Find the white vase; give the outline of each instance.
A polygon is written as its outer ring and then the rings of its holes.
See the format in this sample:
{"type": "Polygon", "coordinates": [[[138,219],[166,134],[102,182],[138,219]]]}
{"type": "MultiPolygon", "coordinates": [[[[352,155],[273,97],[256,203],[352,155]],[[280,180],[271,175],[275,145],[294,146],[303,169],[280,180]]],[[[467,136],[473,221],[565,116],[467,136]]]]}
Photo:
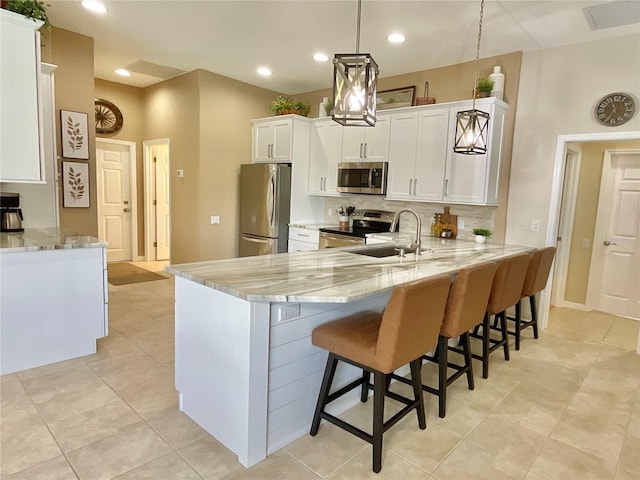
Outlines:
{"type": "Polygon", "coordinates": [[[480,235],[475,235],[475,242],[481,244],[485,243],[486,241],[486,236],[480,235]]]}

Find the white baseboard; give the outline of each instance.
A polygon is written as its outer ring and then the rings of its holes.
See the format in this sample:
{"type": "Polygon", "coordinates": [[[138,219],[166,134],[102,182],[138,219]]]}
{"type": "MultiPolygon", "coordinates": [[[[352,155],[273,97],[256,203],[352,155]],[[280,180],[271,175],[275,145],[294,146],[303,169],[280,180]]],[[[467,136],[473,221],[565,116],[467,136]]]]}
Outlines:
{"type": "Polygon", "coordinates": [[[585,311],[592,311],[593,309],[588,307],[585,305],[572,302],[563,301],[552,306],[562,308],[568,308],[576,310],[585,311]]]}

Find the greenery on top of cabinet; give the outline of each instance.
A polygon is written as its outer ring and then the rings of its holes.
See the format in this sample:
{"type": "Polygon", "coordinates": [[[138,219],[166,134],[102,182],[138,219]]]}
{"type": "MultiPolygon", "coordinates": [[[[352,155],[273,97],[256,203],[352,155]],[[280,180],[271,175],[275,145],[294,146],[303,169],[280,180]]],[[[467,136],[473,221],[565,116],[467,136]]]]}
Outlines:
{"type": "Polygon", "coordinates": [[[2,2],[2,8],[25,16],[31,19],[43,21],[46,26],[50,25],[47,13],[47,7],[51,6],[50,4],[46,4],[40,0],[7,0],[2,2]]]}

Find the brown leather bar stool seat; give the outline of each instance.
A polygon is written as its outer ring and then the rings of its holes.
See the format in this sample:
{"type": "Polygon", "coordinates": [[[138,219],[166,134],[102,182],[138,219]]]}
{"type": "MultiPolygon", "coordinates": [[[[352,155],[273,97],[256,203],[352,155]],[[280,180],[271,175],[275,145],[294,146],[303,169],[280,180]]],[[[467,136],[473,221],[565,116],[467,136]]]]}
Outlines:
{"type": "Polygon", "coordinates": [[[382,434],[415,408],[417,413],[419,428],[426,429],[420,369],[420,357],[435,346],[441,326],[450,285],[449,274],[429,279],[408,283],[395,287],[383,313],[363,312],[320,325],[312,331],[312,345],[328,350],[329,354],[310,432],[313,437],[318,433],[320,421],[324,419],[373,444],[373,472],[380,473],[382,462],[382,434]],[[363,388],[361,399],[366,402],[365,392],[373,388],[373,434],[368,433],[326,412],[326,405],[357,387],[363,388]],[[395,370],[407,364],[410,364],[414,397],[410,399],[389,391],[387,387],[389,375],[395,370]],[[330,394],[331,386],[338,361],[346,362],[363,370],[362,377],[330,394]],[[403,403],[405,407],[384,423],[384,404],[385,396],[403,403]],[[371,372],[374,377],[373,386],[368,382],[371,372]]]}
{"type": "Polygon", "coordinates": [[[439,364],[439,383],[437,389],[423,384],[423,389],[439,397],[439,417],[444,418],[446,414],[446,390],[449,385],[466,373],[469,390],[474,390],[474,382],[469,335],[469,331],[483,321],[498,263],[489,263],[461,270],[456,276],[450,290],[447,302],[443,324],[441,328],[436,351],[434,356],[424,355],[422,359],[439,364]],[[464,363],[460,365],[448,361],[448,354],[449,350],[463,355],[464,363]],[[460,336],[460,348],[449,346],[449,339],[460,336]],[[453,368],[456,372],[447,378],[448,368],[453,368]]]}
{"type": "Polygon", "coordinates": [[[472,354],[473,357],[482,360],[483,370],[483,378],[488,378],[490,353],[501,347],[503,348],[505,360],[509,361],[509,352],[506,316],[506,309],[518,303],[529,261],[530,253],[524,253],[504,259],[500,262],[494,277],[488,303],[482,325],[482,334],[478,335],[478,326],[470,336],[482,339],[482,355],[472,354]],[[493,314],[500,323],[500,328],[492,328],[490,324],[490,318],[493,314]],[[491,329],[499,330],[501,336],[499,340],[491,337],[491,329]]]}
{"type": "Polygon", "coordinates": [[[547,282],[551,267],[553,262],[556,249],[555,247],[546,247],[537,250],[531,255],[521,293],[521,297],[516,306],[515,318],[508,317],[509,320],[515,321],[515,330],[508,333],[515,336],[515,346],[516,350],[520,350],[521,336],[521,331],[526,328],[532,327],[535,339],[538,339],[538,335],[537,312],[535,300],[535,295],[546,287],[547,282]],[[523,321],[521,317],[521,303],[523,299],[529,297],[531,316],[531,320],[523,321]]]}

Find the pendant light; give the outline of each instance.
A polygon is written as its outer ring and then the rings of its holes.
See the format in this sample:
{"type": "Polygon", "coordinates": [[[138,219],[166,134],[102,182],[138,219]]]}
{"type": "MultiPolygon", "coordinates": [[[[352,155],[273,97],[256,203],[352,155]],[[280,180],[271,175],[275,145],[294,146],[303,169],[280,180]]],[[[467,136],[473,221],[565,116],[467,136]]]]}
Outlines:
{"type": "Polygon", "coordinates": [[[361,8],[361,0],[358,0],[358,9],[356,43],[356,54],[336,54],[333,61],[334,65],[333,92],[333,110],[332,119],[344,126],[375,126],[376,118],[376,111],[378,66],[370,54],[359,54],[361,8]]]}
{"type": "Polygon", "coordinates": [[[475,76],[473,92],[473,104],[471,110],[458,112],[456,116],[456,128],[454,150],[455,153],[474,155],[478,155],[485,154],[487,149],[487,138],[488,132],[489,114],[475,108],[476,96],[476,92],[478,80],[479,55],[483,20],[484,0],[481,0],[481,4],[477,44],[475,68],[475,76]]]}

